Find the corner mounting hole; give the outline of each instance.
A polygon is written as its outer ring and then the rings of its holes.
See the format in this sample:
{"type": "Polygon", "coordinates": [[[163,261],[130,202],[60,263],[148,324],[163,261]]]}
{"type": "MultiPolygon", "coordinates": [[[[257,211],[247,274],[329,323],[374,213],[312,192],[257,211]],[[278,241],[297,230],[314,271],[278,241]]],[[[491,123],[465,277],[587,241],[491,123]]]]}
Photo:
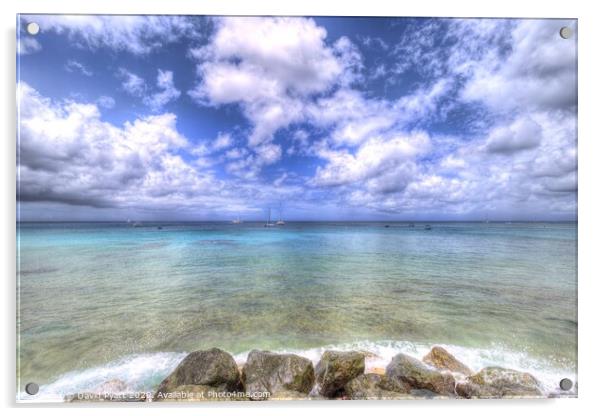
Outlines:
{"type": "Polygon", "coordinates": [[[40,28],[38,24],[34,22],[31,22],[27,24],[26,29],[27,33],[31,35],[36,35],[39,33],[40,29],[40,28]]]}
{"type": "Polygon", "coordinates": [[[573,385],[573,383],[570,379],[566,378],[565,378],[560,381],[559,385],[562,390],[567,391],[571,389],[573,385]]]}
{"type": "Polygon", "coordinates": [[[571,28],[565,26],[561,28],[559,33],[562,38],[564,39],[568,39],[572,36],[572,32],[571,28]]]}
{"type": "Polygon", "coordinates": [[[34,395],[38,393],[39,389],[39,388],[38,384],[34,383],[28,383],[25,387],[25,389],[26,393],[30,395],[34,395]]]}

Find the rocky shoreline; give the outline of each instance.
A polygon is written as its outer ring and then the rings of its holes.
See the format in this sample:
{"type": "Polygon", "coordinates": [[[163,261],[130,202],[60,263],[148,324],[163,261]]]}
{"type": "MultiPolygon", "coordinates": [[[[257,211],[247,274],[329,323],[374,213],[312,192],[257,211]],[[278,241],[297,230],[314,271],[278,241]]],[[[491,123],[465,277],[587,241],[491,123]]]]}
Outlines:
{"type": "Polygon", "coordinates": [[[365,361],[369,353],[361,351],[325,351],[315,367],[310,359],[293,354],[281,354],[268,351],[252,350],[240,368],[230,354],[217,348],[192,352],[183,359],[172,373],[163,380],[154,393],[135,393],[128,391],[127,385],[119,380],[109,380],[93,391],[66,396],[64,401],[146,401],[161,402],[184,401],[281,400],[382,400],[438,398],[532,398],[553,397],[545,394],[540,382],[531,374],[501,367],[487,367],[474,372],[442,347],[436,346],[420,360],[402,353],[395,355],[385,369],[366,369],[365,361]]]}

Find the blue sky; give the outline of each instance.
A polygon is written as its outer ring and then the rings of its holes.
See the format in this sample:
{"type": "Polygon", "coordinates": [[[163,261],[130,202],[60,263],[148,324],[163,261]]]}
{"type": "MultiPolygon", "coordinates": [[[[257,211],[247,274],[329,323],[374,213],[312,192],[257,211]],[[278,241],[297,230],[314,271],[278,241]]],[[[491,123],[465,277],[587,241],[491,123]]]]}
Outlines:
{"type": "Polygon", "coordinates": [[[18,97],[19,111],[18,184],[19,215],[22,220],[191,220],[264,219],[268,208],[283,207],[285,219],[362,220],[483,220],[576,219],[577,198],[576,73],[576,21],[555,20],[363,18],[320,17],[316,18],[164,16],[97,16],[21,15],[18,33],[18,97]],[[27,22],[38,22],[42,30],[34,37],[25,32],[27,22]],[[563,40],[558,33],[561,26],[571,26],[575,36],[563,40]]]}

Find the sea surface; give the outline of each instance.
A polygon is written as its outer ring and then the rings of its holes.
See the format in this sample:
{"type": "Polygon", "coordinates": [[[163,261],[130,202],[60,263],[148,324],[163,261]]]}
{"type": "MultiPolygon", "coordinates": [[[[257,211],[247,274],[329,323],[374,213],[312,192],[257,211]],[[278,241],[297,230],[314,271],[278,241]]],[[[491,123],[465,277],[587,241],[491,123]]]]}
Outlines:
{"type": "Polygon", "coordinates": [[[250,349],[295,352],[316,361],[326,348],[366,350],[375,353],[367,365],[382,368],[399,351],[421,358],[434,345],[443,345],[475,371],[490,364],[532,372],[552,392],[562,377],[577,379],[577,223],[430,223],[432,230],[425,229],[425,224],[366,222],[292,222],[282,226],[265,228],[262,223],[140,223],[135,227],[127,223],[18,223],[18,399],[32,399],[23,392],[26,383],[35,382],[42,386],[36,400],[61,400],[65,394],[88,391],[115,377],[126,382],[133,391],[152,391],[188,352],[216,346],[231,352],[241,364],[250,349]]]}

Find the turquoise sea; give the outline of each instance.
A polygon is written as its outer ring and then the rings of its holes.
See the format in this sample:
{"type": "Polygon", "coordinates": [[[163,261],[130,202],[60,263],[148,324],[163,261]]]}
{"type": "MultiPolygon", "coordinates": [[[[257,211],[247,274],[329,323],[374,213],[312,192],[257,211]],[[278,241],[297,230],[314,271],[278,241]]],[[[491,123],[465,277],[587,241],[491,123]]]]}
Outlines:
{"type": "Polygon", "coordinates": [[[433,345],[443,345],[475,370],[487,365],[500,365],[531,372],[553,391],[561,377],[577,378],[577,223],[430,223],[432,230],[425,229],[425,223],[337,222],[291,222],[283,226],[266,228],[260,223],[198,223],[87,223],[19,223],[18,227],[18,393],[31,381],[41,384],[39,400],[60,400],[65,394],[86,391],[117,377],[137,391],[153,390],[187,352],[217,346],[231,352],[241,363],[252,348],[295,352],[316,360],[325,348],[370,350],[376,354],[368,365],[384,367],[393,354],[402,351],[420,357],[433,345]]]}

